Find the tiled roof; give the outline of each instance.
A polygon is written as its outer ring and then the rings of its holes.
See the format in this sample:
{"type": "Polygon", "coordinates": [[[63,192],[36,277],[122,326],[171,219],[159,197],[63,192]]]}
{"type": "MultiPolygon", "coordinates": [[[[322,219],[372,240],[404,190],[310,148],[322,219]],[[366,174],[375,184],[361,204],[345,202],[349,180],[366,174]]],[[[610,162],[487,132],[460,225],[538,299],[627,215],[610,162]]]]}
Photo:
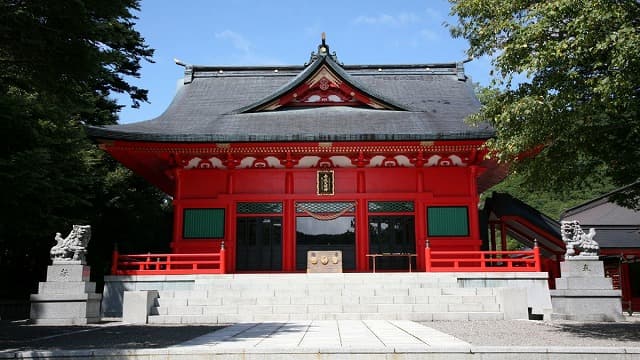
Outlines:
{"type": "Polygon", "coordinates": [[[167,142],[321,141],[414,140],[440,140],[487,139],[494,135],[493,129],[489,125],[471,126],[464,122],[465,118],[479,109],[479,103],[474,94],[470,78],[463,75],[462,64],[377,65],[342,66],[329,57],[318,56],[309,66],[238,67],[186,66],[184,83],[165,112],[155,119],[134,123],[101,127],[88,127],[88,133],[95,138],[167,142]],[[319,62],[329,64],[354,87],[397,110],[360,108],[345,106],[326,106],[278,109],[273,111],[249,112],[253,106],[276,98],[303,80],[319,62]]]}

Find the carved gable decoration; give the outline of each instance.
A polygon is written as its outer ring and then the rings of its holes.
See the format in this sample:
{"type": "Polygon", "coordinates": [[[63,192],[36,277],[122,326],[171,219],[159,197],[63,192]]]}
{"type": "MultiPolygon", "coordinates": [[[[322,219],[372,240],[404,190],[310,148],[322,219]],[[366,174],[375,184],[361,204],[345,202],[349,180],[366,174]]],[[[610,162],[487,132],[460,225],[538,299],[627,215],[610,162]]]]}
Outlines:
{"type": "Polygon", "coordinates": [[[274,100],[262,106],[255,109],[254,111],[270,111],[286,107],[306,107],[329,106],[346,106],[367,107],[375,109],[398,109],[394,106],[391,106],[367,94],[348,82],[330,68],[327,64],[323,64],[310,76],[301,84],[274,100]]]}
{"type": "Polygon", "coordinates": [[[362,107],[380,110],[407,110],[399,105],[361,84],[346,71],[342,64],[338,63],[335,53],[331,54],[323,33],[322,42],[318,47],[318,53],[312,52],[310,62],[302,72],[290,82],[266,97],[254,103],[234,111],[238,113],[250,113],[279,110],[298,107],[341,106],[362,107]]]}

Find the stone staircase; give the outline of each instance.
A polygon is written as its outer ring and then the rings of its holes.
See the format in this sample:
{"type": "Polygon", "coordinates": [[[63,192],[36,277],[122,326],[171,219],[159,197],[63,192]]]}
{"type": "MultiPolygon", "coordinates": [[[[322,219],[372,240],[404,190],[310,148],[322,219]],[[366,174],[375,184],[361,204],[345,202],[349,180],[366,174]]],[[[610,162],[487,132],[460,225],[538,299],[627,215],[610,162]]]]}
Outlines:
{"type": "Polygon", "coordinates": [[[426,273],[347,273],[343,274],[245,274],[206,276],[196,279],[192,290],[178,290],[160,291],[148,318],[148,323],[163,324],[187,323],[192,324],[222,324],[243,322],[322,320],[371,320],[376,319],[426,321],[447,320],[500,320],[506,318],[500,299],[498,288],[460,288],[455,276],[448,274],[426,273]]]}

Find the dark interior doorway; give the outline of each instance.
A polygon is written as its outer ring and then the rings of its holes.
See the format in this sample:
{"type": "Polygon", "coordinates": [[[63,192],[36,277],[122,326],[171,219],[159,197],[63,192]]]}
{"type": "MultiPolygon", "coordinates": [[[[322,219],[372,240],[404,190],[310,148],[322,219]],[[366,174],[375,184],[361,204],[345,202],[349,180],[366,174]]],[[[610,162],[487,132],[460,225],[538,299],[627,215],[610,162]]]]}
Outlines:
{"type": "Polygon", "coordinates": [[[305,217],[299,216],[296,220],[296,270],[306,270],[307,262],[307,251],[320,251],[325,250],[332,251],[337,250],[342,251],[343,266],[343,270],[355,270],[355,217],[351,216],[344,216],[331,220],[319,220],[312,217],[305,217]]]}
{"type": "Polygon", "coordinates": [[[237,222],[236,265],[237,271],[278,271],[282,269],[282,221],[281,217],[238,217],[237,222]]]}

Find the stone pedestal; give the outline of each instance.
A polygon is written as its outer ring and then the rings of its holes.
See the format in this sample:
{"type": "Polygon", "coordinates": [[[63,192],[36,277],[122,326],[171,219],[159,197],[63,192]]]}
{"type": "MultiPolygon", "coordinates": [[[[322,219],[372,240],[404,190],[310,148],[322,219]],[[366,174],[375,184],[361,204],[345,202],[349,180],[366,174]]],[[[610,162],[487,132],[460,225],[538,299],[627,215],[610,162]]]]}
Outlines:
{"type": "Polygon", "coordinates": [[[98,322],[100,318],[100,310],[101,294],[95,293],[95,283],[89,281],[90,267],[76,261],[56,262],[47,268],[47,282],[40,282],[38,294],[31,294],[31,307],[30,316],[32,323],[47,325],[79,325],[98,322]]]}
{"type": "Polygon", "coordinates": [[[603,262],[599,260],[597,256],[577,256],[568,258],[560,264],[561,268],[561,278],[556,279],[556,290],[550,290],[553,309],[552,319],[561,319],[583,321],[624,321],[621,305],[621,290],[613,290],[611,279],[604,276],[603,262]]]}

